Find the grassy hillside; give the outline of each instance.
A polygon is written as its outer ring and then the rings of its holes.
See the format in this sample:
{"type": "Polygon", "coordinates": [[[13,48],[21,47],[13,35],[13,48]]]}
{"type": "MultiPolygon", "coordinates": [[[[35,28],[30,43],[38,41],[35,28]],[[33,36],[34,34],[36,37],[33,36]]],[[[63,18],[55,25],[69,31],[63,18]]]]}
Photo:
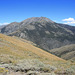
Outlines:
{"type": "Polygon", "coordinates": [[[21,41],[22,40],[11,38],[13,37],[6,36],[2,34],[0,34],[0,53],[1,59],[3,57],[8,58],[8,57],[12,59],[13,58],[23,59],[24,57],[24,59],[27,58],[25,59],[30,58],[37,58],[42,60],[48,58],[46,59],[58,61],[59,59],[59,61],[63,61],[65,60],[61,59],[60,58],[53,55],[47,52],[46,52],[39,48],[35,47],[32,45],[28,43],[21,41]]]}
{"type": "MultiPolygon", "coordinates": [[[[55,71],[53,72],[57,73],[62,71],[62,68],[64,69],[63,71],[65,70],[69,71],[68,68],[71,69],[72,69],[73,66],[74,68],[74,63],[69,62],[56,56],[44,51],[45,50],[43,50],[32,45],[33,44],[29,42],[22,40],[24,41],[21,41],[22,39],[21,40],[17,38],[11,37],[1,34],[0,35],[0,67],[1,67],[3,67],[2,66],[7,68],[8,67],[9,69],[13,69],[15,70],[16,68],[16,72],[18,70],[25,72],[28,70],[33,70],[31,71],[38,69],[38,71],[51,72],[55,71]],[[35,69],[32,69],[33,68],[35,69]]],[[[4,69],[2,68],[1,69],[1,71],[4,71],[4,69]]]]}
{"type": "Polygon", "coordinates": [[[69,60],[74,60],[75,62],[75,44],[70,44],[72,45],[69,45],[58,48],[50,50],[50,52],[64,59],[69,60]]]}

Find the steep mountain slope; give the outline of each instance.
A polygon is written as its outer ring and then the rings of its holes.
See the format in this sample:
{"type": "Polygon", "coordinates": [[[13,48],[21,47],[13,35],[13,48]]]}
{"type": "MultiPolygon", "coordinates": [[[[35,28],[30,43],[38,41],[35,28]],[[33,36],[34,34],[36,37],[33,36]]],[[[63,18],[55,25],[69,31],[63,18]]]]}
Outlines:
{"type": "Polygon", "coordinates": [[[61,25],[63,27],[64,27],[72,31],[72,33],[73,31],[75,35],[75,27],[73,26],[68,25],[64,24],[58,24],[61,25]]]}
{"type": "Polygon", "coordinates": [[[18,28],[19,30],[19,25],[18,24],[20,23],[14,22],[12,23],[11,23],[5,26],[0,29],[1,31],[1,33],[5,33],[6,34],[11,33],[17,30],[18,28]]]}
{"type": "Polygon", "coordinates": [[[50,50],[51,53],[56,55],[64,59],[70,60],[74,60],[75,62],[75,44],[71,44],[71,45],[64,46],[59,48],[57,48],[50,50]]]}
{"type": "Polygon", "coordinates": [[[75,27],[70,26],[66,25],[61,25],[63,24],[56,23],[45,17],[34,17],[27,19],[19,23],[15,22],[16,23],[12,23],[6,26],[1,29],[1,33],[6,34],[11,36],[15,36],[23,38],[33,42],[36,44],[37,44],[37,46],[46,50],[50,50],[51,49],[56,48],[67,45],[72,44],[74,44],[75,42],[75,27]]]}

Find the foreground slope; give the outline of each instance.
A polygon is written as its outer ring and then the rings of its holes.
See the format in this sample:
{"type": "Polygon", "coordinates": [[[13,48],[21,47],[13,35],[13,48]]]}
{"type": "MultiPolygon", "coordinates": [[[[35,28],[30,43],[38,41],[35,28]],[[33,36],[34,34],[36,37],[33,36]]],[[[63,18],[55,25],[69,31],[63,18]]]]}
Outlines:
{"type": "Polygon", "coordinates": [[[56,55],[64,59],[69,60],[74,60],[75,62],[75,44],[71,44],[71,45],[64,46],[59,48],[57,48],[50,50],[51,53],[56,55]]]}
{"type": "Polygon", "coordinates": [[[47,58],[49,60],[54,61],[52,60],[57,61],[62,61],[62,62],[66,60],[64,60],[49,53],[44,51],[43,50],[32,45],[26,42],[24,42],[18,39],[14,39],[13,37],[5,36],[7,35],[0,34],[0,59],[4,60],[3,59],[4,56],[4,59],[7,59],[3,61],[7,61],[8,57],[10,59],[8,60],[16,58],[19,59],[26,59],[24,58],[28,59],[26,58],[32,58],[32,59],[36,58],[41,60],[45,60],[47,58]]]}
{"type": "MultiPolygon", "coordinates": [[[[34,75],[34,72],[37,73],[37,71],[40,73],[42,72],[44,74],[40,74],[41,75],[46,75],[51,74],[55,75],[59,74],[58,75],[66,73],[67,74],[74,75],[74,72],[75,68],[74,63],[72,63],[63,59],[60,58],[45,51],[32,45],[32,43],[28,42],[25,40],[25,41],[21,39],[19,39],[16,37],[12,37],[1,34],[0,35],[0,71],[1,73],[4,72],[6,73],[7,70],[4,70],[3,66],[4,67],[9,70],[7,74],[7,75],[11,75],[13,74],[18,75],[16,74],[20,75],[23,75],[22,72],[26,74],[26,75],[30,75],[32,72],[34,75]],[[16,73],[19,71],[21,71],[21,73],[16,73]],[[11,71],[14,70],[14,73],[11,71]],[[63,67],[63,71],[62,69],[63,67]],[[47,73],[49,74],[46,74],[47,73]]],[[[38,74],[36,75],[40,75],[39,74],[38,74]]]]}
{"type": "Polygon", "coordinates": [[[26,39],[33,42],[39,46],[40,47],[46,50],[50,50],[51,49],[56,48],[67,45],[72,44],[74,44],[75,42],[75,27],[73,26],[71,26],[63,24],[56,23],[45,17],[31,17],[33,18],[29,18],[19,23],[15,22],[11,23],[8,25],[2,28],[1,29],[1,33],[6,34],[11,36],[15,36],[20,37],[24,39],[26,39]]]}

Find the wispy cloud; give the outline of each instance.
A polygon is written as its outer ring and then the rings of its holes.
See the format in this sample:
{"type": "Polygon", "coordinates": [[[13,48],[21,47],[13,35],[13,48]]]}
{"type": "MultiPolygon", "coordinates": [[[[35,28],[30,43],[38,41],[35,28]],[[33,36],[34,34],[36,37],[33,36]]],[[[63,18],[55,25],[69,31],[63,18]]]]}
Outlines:
{"type": "Polygon", "coordinates": [[[8,23],[0,23],[0,25],[6,25],[10,23],[8,23]]]}
{"type": "Polygon", "coordinates": [[[61,20],[66,22],[63,24],[75,24],[75,19],[73,18],[69,18],[61,20]]]}

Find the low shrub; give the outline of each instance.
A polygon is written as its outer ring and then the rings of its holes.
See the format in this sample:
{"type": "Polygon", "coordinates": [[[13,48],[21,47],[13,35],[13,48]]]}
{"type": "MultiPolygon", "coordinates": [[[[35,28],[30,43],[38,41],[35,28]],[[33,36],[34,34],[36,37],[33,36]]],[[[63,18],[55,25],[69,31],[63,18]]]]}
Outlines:
{"type": "Polygon", "coordinates": [[[0,74],[5,74],[9,71],[5,69],[6,68],[0,67],[0,74]]]}
{"type": "Polygon", "coordinates": [[[39,69],[41,70],[39,71],[50,73],[52,71],[48,68],[44,67],[39,69]]]}
{"type": "Polygon", "coordinates": [[[71,66],[70,68],[66,69],[66,72],[69,73],[75,73],[75,66],[71,66]]]}

